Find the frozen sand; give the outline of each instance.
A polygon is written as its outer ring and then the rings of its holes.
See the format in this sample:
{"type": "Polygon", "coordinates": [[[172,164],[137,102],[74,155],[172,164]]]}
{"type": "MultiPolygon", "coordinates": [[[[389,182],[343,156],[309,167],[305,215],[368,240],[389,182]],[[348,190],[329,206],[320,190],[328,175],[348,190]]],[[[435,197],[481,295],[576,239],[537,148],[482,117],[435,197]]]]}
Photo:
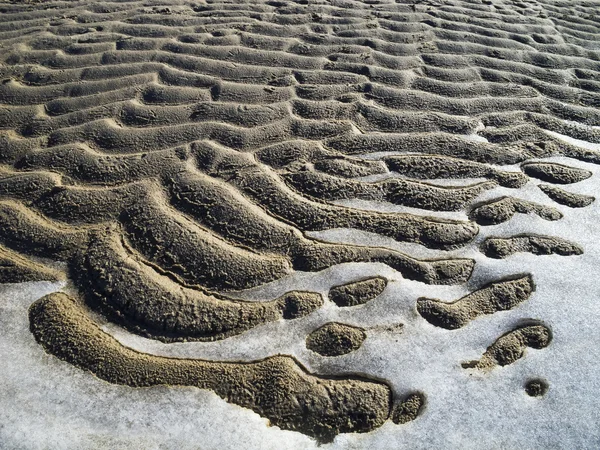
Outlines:
{"type": "MultiPolygon", "coordinates": [[[[570,211],[556,224],[523,215],[506,224],[484,228],[480,238],[531,231],[569,238],[585,247],[584,255],[569,257],[516,254],[505,260],[490,260],[469,249],[457,254],[473,256],[479,261],[471,282],[473,286],[514,273],[532,273],[536,284],[535,295],[515,309],[478,319],[458,331],[446,331],[429,325],[414,310],[415,299],[421,295],[451,300],[469,291],[466,287],[435,287],[400,279],[390,270],[377,265],[349,264],[315,274],[299,274],[261,289],[264,294],[275,295],[286,289],[287,283],[326,292],[330,286],[371,274],[383,274],[392,280],[381,297],[351,312],[327,306],[300,323],[280,322],[257,328],[242,336],[214,343],[162,344],[127,334],[113,327],[107,328],[126,345],[156,354],[202,358],[252,359],[279,352],[295,355],[312,370],[321,373],[365,372],[388,380],[397,391],[420,390],[427,394],[426,410],[416,421],[400,426],[389,423],[366,435],[339,435],[334,442],[319,448],[482,448],[594,448],[600,445],[600,433],[597,426],[600,401],[600,337],[597,331],[600,320],[600,286],[595,275],[600,264],[600,242],[593,231],[600,220],[600,204],[596,202],[589,207],[570,211]],[[552,329],[553,341],[543,350],[528,349],[525,357],[511,365],[482,374],[460,368],[461,362],[479,358],[494,338],[529,318],[541,320],[552,329]],[[307,332],[326,322],[341,319],[347,323],[367,325],[404,323],[400,332],[372,332],[358,352],[330,360],[317,357],[302,346],[307,332]],[[523,384],[532,377],[545,378],[551,387],[542,399],[526,396],[523,384]]],[[[0,347],[4,368],[0,373],[3,388],[0,439],[6,448],[95,448],[194,449],[245,448],[278,449],[317,448],[316,442],[302,435],[265,426],[266,421],[250,411],[225,403],[212,393],[191,388],[163,388],[135,389],[107,384],[44,353],[28,331],[27,308],[38,296],[62,288],[61,284],[33,283],[22,285],[9,285],[2,287],[2,333],[0,347]]],[[[595,172],[593,177],[570,189],[590,194],[600,189],[600,174],[592,164],[576,164],[595,172]]]]}

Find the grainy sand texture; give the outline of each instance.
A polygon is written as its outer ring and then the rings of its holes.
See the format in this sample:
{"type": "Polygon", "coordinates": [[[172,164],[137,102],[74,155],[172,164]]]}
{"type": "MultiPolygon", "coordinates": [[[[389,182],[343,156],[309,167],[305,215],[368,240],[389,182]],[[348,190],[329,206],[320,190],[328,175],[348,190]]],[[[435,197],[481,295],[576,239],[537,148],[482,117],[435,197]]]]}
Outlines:
{"type": "Polygon", "coordinates": [[[0,383],[0,449],[96,449],[317,448],[599,448],[599,418],[600,328],[600,207],[595,203],[600,187],[600,1],[541,0],[21,0],[0,0],[0,280],[2,284],[0,357],[9,363],[0,383]]]}

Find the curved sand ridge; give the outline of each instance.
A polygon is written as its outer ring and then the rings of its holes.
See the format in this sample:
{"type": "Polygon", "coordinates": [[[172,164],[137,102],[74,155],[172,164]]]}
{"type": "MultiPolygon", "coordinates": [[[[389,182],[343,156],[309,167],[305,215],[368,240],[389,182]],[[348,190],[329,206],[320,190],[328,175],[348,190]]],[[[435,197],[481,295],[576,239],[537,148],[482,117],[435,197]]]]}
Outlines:
{"type": "MultiPolygon", "coordinates": [[[[484,2],[352,1],[169,2],[169,6],[149,6],[141,2],[109,3],[84,1],[0,5],[0,282],[58,279],[65,276],[42,261],[63,261],[81,299],[55,294],[34,303],[30,313],[35,338],[49,352],[114,383],[133,385],[180,384],[210,389],[228,401],[250,408],[281,427],[330,441],[338,433],[371,431],[389,418],[397,425],[415,419],[425,404],[424,393],[405,393],[395,401],[390,387],[381,382],[344,376],[329,380],[309,374],[293,357],[279,356],[248,363],[169,359],[137,353],[121,345],[95,325],[89,308],[102,313],[131,331],[163,342],[224,339],[274,320],[300,320],[326,302],[319,293],[296,291],[255,303],[236,300],[224,294],[281,279],[296,270],[317,271],[346,262],[384,262],[406,278],[429,284],[461,284],[469,280],[475,261],[444,253],[470,244],[480,227],[509,221],[515,214],[534,214],[545,220],[560,220],[564,214],[556,207],[506,195],[488,196],[499,186],[517,191],[533,177],[552,184],[579,183],[591,175],[587,170],[542,160],[557,155],[600,164],[600,153],[559,140],[545,130],[600,144],[600,111],[600,21],[594,13],[600,5],[591,1],[572,6],[553,0],[524,4],[507,0],[484,2]],[[308,237],[307,232],[349,227],[440,251],[428,261],[387,248],[327,243],[308,237]],[[418,209],[423,213],[386,213],[341,206],[336,201],[355,199],[385,202],[418,209]],[[448,220],[431,217],[427,211],[459,211],[470,220],[448,220]],[[520,164],[521,172],[500,166],[520,164]]],[[[453,303],[421,298],[415,308],[431,324],[452,330],[528,300],[535,287],[527,274],[493,282],[453,303]]],[[[553,236],[521,235],[486,239],[481,251],[499,259],[521,251],[543,254],[577,255],[583,251],[578,245],[553,236]]],[[[330,289],[329,301],[348,309],[376,301],[388,282],[382,277],[359,280],[330,289]]],[[[365,336],[361,329],[336,323],[336,333],[310,333],[321,354],[343,354],[359,348],[365,336]],[[352,334],[351,344],[334,353],[327,342],[352,334]]],[[[520,357],[535,326],[512,331],[492,345],[481,361],[486,363],[516,345],[520,357]]],[[[586,207],[595,199],[548,184],[538,185],[551,201],[573,207],[586,207]]]]}

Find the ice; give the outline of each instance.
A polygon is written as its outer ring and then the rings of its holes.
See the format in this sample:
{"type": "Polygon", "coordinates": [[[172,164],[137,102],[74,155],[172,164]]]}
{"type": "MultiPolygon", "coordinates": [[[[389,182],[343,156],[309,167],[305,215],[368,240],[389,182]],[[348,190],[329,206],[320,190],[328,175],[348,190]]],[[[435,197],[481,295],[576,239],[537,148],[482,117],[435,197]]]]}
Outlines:
{"type": "MultiPolygon", "coordinates": [[[[562,134],[548,130],[543,130],[548,134],[567,143],[584,148],[591,150],[600,151],[600,143],[593,143],[578,139],[562,134]]],[[[596,126],[591,128],[597,128],[596,126]]]]}
{"type": "Polygon", "coordinates": [[[468,140],[475,142],[480,142],[487,143],[489,142],[488,139],[475,133],[471,134],[464,137],[468,140]]]}
{"type": "Polygon", "coordinates": [[[580,123],[580,122],[568,120],[562,120],[565,124],[581,128],[595,130],[600,130],[600,126],[596,125],[589,125],[580,123]]]}
{"type": "MultiPolygon", "coordinates": [[[[534,180],[518,191],[499,188],[481,195],[480,200],[509,194],[556,207],[566,215],[558,222],[549,222],[532,215],[516,215],[510,222],[483,228],[474,245],[447,253],[452,256],[473,257],[478,264],[467,286],[429,286],[405,279],[383,264],[343,264],[316,274],[302,272],[238,295],[246,299],[273,298],[290,289],[312,289],[326,294],[331,286],[378,274],[391,280],[383,295],[363,306],[344,309],[327,302],[322,309],[301,320],[273,322],[233,338],[213,343],[163,344],[126,333],[117,326],[107,324],[103,327],[129,347],[160,355],[231,360],[251,360],[278,353],[293,354],[312,371],[323,374],[360,373],[389,381],[398,396],[415,391],[426,393],[426,410],[413,422],[401,426],[389,422],[371,433],[342,435],[319,449],[363,449],[600,448],[600,371],[600,236],[600,202],[575,210],[554,203],[539,190],[534,180]],[[415,310],[416,298],[423,296],[452,301],[489,282],[509,275],[532,273],[537,288],[531,298],[512,310],[481,317],[457,331],[440,330],[423,320],[415,310]],[[540,320],[553,330],[553,342],[543,350],[528,349],[526,356],[513,364],[484,374],[461,368],[461,362],[479,358],[493,341],[527,319],[540,320]],[[557,236],[574,241],[585,249],[584,255],[565,257],[516,254],[504,260],[491,260],[477,251],[477,245],[489,236],[508,236],[525,232],[557,236]],[[308,351],[303,344],[307,333],[332,319],[367,328],[368,339],[356,353],[327,359],[308,351]],[[545,379],[551,388],[543,398],[532,398],[525,394],[524,383],[533,376],[545,379]],[[392,331],[381,331],[373,326],[404,324],[392,331]]],[[[247,409],[226,403],[211,392],[181,387],[137,389],[111,385],[47,354],[36,344],[28,329],[27,309],[34,300],[50,292],[65,289],[62,283],[28,283],[0,286],[0,357],[3,363],[0,372],[0,449],[55,449],[317,449],[317,443],[302,434],[267,426],[267,421],[247,409]]],[[[377,235],[350,230],[333,230],[317,234],[324,239],[392,247],[424,258],[440,254],[412,244],[401,244],[377,235]]],[[[592,170],[593,177],[565,188],[570,191],[590,195],[600,193],[600,173],[597,166],[564,158],[549,159],[592,170]]]]}

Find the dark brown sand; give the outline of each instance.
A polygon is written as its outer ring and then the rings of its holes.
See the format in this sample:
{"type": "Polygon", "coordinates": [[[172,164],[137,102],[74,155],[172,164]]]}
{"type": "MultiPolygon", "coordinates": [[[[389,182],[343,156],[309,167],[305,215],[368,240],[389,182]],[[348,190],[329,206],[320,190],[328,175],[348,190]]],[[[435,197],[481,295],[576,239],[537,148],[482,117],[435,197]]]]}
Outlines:
{"type": "Polygon", "coordinates": [[[366,338],[364,330],[358,327],[352,326],[345,324],[332,322],[326,324],[310,333],[306,339],[306,347],[311,350],[323,356],[339,356],[344,355],[359,349],[366,338]]]}
{"type": "Polygon", "coordinates": [[[373,277],[366,279],[332,287],[328,295],[330,300],[340,307],[358,306],[374,299],[382,293],[386,287],[388,282],[384,277],[373,277]]]}
{"type": "Polygon", "coordinates": [[[593,174],[589,171],[554,163],[533,163],[525,163],[521,165],[522,170],[531,177],[537,178],[543,181],[558,184],[570,184],[579,182],[588,178],[593,174]]]}
{"type": "Polygon", "coordinates": [[[411,394],[406,397],[402,401],[398,403],[392,414],[391,420],[397,424],[403,424],[411,421],[417,418],[417,417],[421,412],[425,405],[425,398],[423,394],[419,393],[411,394]]]}
{"type": "Polygon", "coordinates": [[[424,298],[417,299],[417,310],[425,320],[436,326],[447,329],[457,329],[466,325],[471,321],[481,316],[511,309],[529,298],[535,288],[531,276],[524,276],[519,278],[500,281],[492,283],[452,303],[446,303],[440,300],[424,298]]]}
{"type": "MultiPolygon", "coordinates": [[[[559,208],[506,195],[477,199],[501,186],[517,191],[534,177],[547,183],[538,187],[556,204],[581,208],[595,200],[552,185],[581,182],[591,175],[587,170],[542,160],[555,155],[600,164],[600,153],[563,142],[545,129],[600,144],[600,130],[584,126],[600,124],[600,58],[597,45],[600,28],[597,3],[545,0],[525,5],[511,0],[427,2],[418,0],[250,1],[246,2],[169,0],[158,6],[140,1],[0,1],[0,282],[70,279],[79,298],[56,294],[35,302],[30,315],[32,332],[46,351],[108,381],[133,386],[178,384],[210,389],[228,401],[251,409],[280,427],[301,432],[327,442],[342,432],[369,432],[389,418],[398,425],[414,419],[423,409],[425,394],[402,394],[396,402],[388,385],[343,374],[333,380],[310,374],[290,355],[246,363],[171,359],[141,354],[120,345],[93,322],[92,310],[143,336],[168,342],[225,339],[274,320],[300,320],[323,305],[321,294],[295,290],[275,299],[253,302],[237,301],[225,292],[253,288],[299,271],[319,271],[348,261],[385,263],[406,278],[428,284],[462,284],[468,282],[476,262],[446,253],[470,245],[482,227],[509,221],[517,212],[555,221],[564,217],[559,208]],[[306,234],[335,228],[351,228],[434,249],[437,257],[426,260],[383,247],[325,243],[306,234]],[[412,208],[407,212],[384,213],[340,205],[337,201],[357,199],[385,202],[412,208]],[[449,220],[431,216],[436,211],[461,211],[468,220],[449,220]],[[66,263],[66,274],[46,266],[48,260],[66,263]],[[500,166],[521,164],[522,172],[500,166]]],[[[426,321],[448,330],[462,327],[472,320],[517,306],[533,293],[533,278],[525,274],[489,284],[453,303],[415,298],[417,310],[426,321]]],[[[500,259],[516,252],[570,255],[582,253],[580,246],[553,236],[523,235],[485,240],[484,255],[500,259]]],[[[322,355],[342,354],[360,347],[365,332],[339,324],[314,331],[306,343],[322,355]]],[[[328,298],[341,308],[376,302],[388,282],[379,276],[332,288],[328,298]]],[[[480,361],[513,361],[502,352],[521,354],[529,339],[521,328],[497,340],[480,361]]]]}
{"type": "Polygon", "coordinates": [[[532,379],[527,382],[525,386],[525,390],[528,395],[534,397],[540,397],[545,395],[549,388],[548,384],[545,380],[541,379],[532,379]]]}
{"type": "Polygon", "coordinates": [[[595,201],[595,197],[570,192],[555,186],[542,184],[538,186],[547,196],[556,202],[563,205],[574,208],[580,208],[588,206],[595,201]]]}
{"type": "Polygon", "coordinates": [[[530,201],[509,197],[503,197],[477,206],[470,212],[470,218],[479,224],[484,225],[494,225],[508,221],[517,213],[526,214],[536,214],[541,218],[550,221],[555,221],[560,219],[564,216],[558,209],[540,204],[530,201]]]}
{"type": "Polygon", "coordinates": [[[517,328],[505,334],[499,338],[490,346],[479,360],[461,364],[465,368],[473,368],[483,370],[490,370],[497,366],[505,366],[513,363],[524,356],[527,347],[538,349],[544,348],[548,346],[552,338],[550,330],[544,325],[536,324],[538,325],[528,325],[517,328]]]}
{"type": "Polygon", "coordinates": [[[493,258],[505,258],[517,252],[528,252],[537,255],[545,255],[556,254],[564,256],[575,255],[579,255],[583,253],[583,249],[578,245],[561,238],[544,236],[530,235],[518,235],[506,238],[487,238],[482,245],[482,252],[487,256],[493,258]]]}

